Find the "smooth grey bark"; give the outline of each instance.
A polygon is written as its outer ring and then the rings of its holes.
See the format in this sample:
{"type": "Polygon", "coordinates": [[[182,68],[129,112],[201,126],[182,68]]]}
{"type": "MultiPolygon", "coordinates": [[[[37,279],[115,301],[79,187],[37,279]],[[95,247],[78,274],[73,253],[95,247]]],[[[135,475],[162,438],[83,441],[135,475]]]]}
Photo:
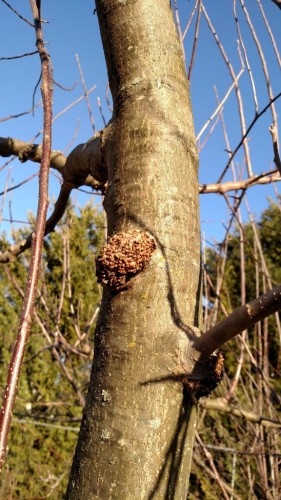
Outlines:
{"type": "Polygon", "coordinates": [[[97,0],[96,5],[101,31],[114,107],[113,119],[104,136],[103,154],[108,170],[108,188],[105,198],[109,235],[134,228],[146,231],[155,239],[157,247],[148,266],[137,276],[132,279],[128,288],[117,293],[105,289],[95,337],[95,355],[88,396],[66,496],[67,499],[186,499],[196,419],[196,410],[178,375],[181,371],[178,354],[187,346],[191,332],[190,326],[199,324],[200,284],[200,240],[197,165],[197,157],[189,92],[181,47],[177,36],[169,0],[97,0]]]}

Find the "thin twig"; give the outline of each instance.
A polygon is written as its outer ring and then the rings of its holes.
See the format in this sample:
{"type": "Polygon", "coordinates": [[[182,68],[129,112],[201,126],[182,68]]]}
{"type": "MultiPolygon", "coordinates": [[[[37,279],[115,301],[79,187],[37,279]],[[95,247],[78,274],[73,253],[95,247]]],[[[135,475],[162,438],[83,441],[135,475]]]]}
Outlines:
{"type": "Polygon", "coordinates": [[[179,39],[181,44],[183,55],[185,61],[185,51],[183,42],[183,38],[180,24],[180,20],[179,11],[178,7],[177,0],[173,0],[174,5],[175,21],[176,26],[178,34],[179,39]]]}
{"type": "Polygon", "coordinates": [[[244,67],[242,67],[237,76],[230,87],[222,100],[219,104],[214,112],[206,122],[196,137],[196,141],[198,141],[203,133],[211,122],[216,116],[220,111],[224,105],[230,94],[235,86],[242,75],[244,71],[244,67]]]}
{"type": "Polygon", "coordinates": [[[260,0],[257,0],[262,16],[264,21],[271,40],[274,51],[279,65],[281,68],[281,59],[276,42],[270,26],[269,24],[263,8],[262,4],[260,0]]]}
{"type": "Polygon", "coordinates": [[[4,208],[5,201],[7,192],[9,191],[8,184],[9,186],[9,181],[11,174],[11,168],[10,168],[7,174],[6,179],[5,188],[2,194],[3,196],[3,197],[0,210],[0,221],[2,220],[2,216],[4,208]]]}
{"type": "Polygon", "coordinates": [[[84,77],[80,63],[79,57],[77,53],[76,55],[76,59],[80,76],[84,92],[85,99],[87,104],[88,111],[90,119],[92,126],[94,136],[96,132],[96,128],[94,119],[93,115],[89,98],[88,93],[86,86],[84,77]]]}
{"type": "Polygon", "coordinates": [[[35,24],[32,23],[27,19],[20,14],[19,13],[19,12],[14,9],[6,0],[2,0],[3,3],[10,9],[21,19],[27,23],[29,25],[34,28],[35,28],[35,24]]]}
{"type": "Polygon", "coordinates": [[[196,439],[200,445],[210,465],[212,471],[218,484],[221,489],[223,497],[227,500],[231,500],[227,493],[225,489],[222,481],[219,474],[212,457],[210,452],[207,450],[198,433],[197,431],[196,433],[196,439]]]}
{"type": "Polygon", "coordinates": [[[281,97],[281,92],[280,92],[272,99],[269,102],[260,112],[256,114],[254,118],[245,132],[240,141],[232,153],[222,173],[217,182],[220,183],[225,175],[230,164],[232,160],[237,153],[240,148],[243,144],[246,138],[257,121],[268,109],[271,105],[274,102],[281,97]]]}
{"type": "Polygon", "coordinates": [[[0,57],[0,60],[12,60],[22,58],[29,56],[34,55],[38,53],[38,51],[32,51],[34,52],[25,53],[20,55],[14,56],[4,57],[0,57]]]}
{"type": "MultiPolygon", "coordinates": [[[[61,187],[60,193],[56,202],[53,212],[47,221],[45,225],[44,236],[48,235],[50,232],[54,231],[55,227],[62,217],[65,211],[69,197],[71,193],[72,187],[66,183],[63,183],[61,187]]],[[[14,260],[22,253],[31,247],[34,237],[35,233],[31,233],[28,237],[23,239],[17,243],[13,245],[8,249],[0,254],[0,263],[7,263],[14,260]]]]}
{"type": "Polygon", "coordinates": [[[182,35],[182,36],[183,41],[186,36],[196,11],[198,3],[199,0],[196,0],[191,14],[186,26],[186,27],[182,35]]]}
{"type": "Polygon", "coordinates": [[[255,105],[255,112],[258,113],[258,102],[256,93],[256,89],[254,80],[250,64],[248,58],[246,49],[245,45],[243,41],[242,35],[236,11],[236,0],[234,2],[234,6],[233,11],[236,24],[236,28],[238,36],[238,52],[239,50],[239,43],[241,45],[246,66],[249,76],[252,88],[254,101],[255,105]]]}
{"type": "MultiPolygon", "coordinates": [[[[60,355],[58,351],[54,345],[50,336],[48,332],[45,327],[44,323],[41,319],[35,307],[34,312],[34,317],[49,345],[48,348],[51,350],[52,354],[58,363],[64,375],[74,390],[79,400],[81,406],[84,407],[85,403],[85,399],[74,378],[69,371],[66,365],[62,360],[60,355]]],[[[5,271],[8,277],[11,281],[15,289],[20,296],[24,299],[24,293],[14,277],[7,266],[5,266],[5,271]]],[[[81,353],[78,354],[81,355],[81,353]]]]}
{"type": "Polygon", "coordinates": [[[0,118],[0,123],[3,122],[7,121],[11,119],[15,119],[28,114],[34,114],[34,110],[39,106],[42,104],[41,99],[35,106],[35,107],[27,111],[21,113],[15,114],[17,115],[12,115],[2,118],[0,118]]]}
{"type": "MultiPolygon", "coordinates": [[[[240,247],[240,277],[241,299],[241,305],[245,305],[246,301],[246,287],[245,264],[245,239],[244,230],[242,222],[241,212],[240,209],[237,212],[237,217],[239,221],[239,231],[240,239],[239,243],[240,247]]],[[[235,373],[232,380],[229,388],[224,398],[228,401],[233,397],[241,375],[242,366],[243,366],[245,350],[244,343],[246,341],[247,333],[247,329],[241,333],[242,339],[242,343],[239,334],[238,339],[240,351],[235,373]]]]}
{"type": "Polygon", "coordinates": [[[97,101],[99,109],[104,125],[105,127],[106,125],[106,123],[105,116],[104,116],[101,104],[100,98],[98,95],[97,100],[97,101]]]}
{"type": "Polygon", "coordinates": [[[278,130],[277,119],[277,115],[274,104],[273,97],[273,93],[271,83],[271,79],[269,73],[265,55],[264,54],[261,44],[253,24],[251,20],[250,15],[243,0],[239,0],[241,5],[248,25],[252,34],[253,39],[256,45],[258,53],[260,58],[261,64],[265,78],[268,92],[269,100],[272,101],[270,106],[271,110],[273,123],[278,130]]]}
{"type": "Polygon", "coordinates": [[[106,91],[106,95],[105,93],[106,100],[108,107],[109,110],[112,114],[113,112],[113,108],[110,102],[109,97],[110,88],[109,87],[109,82],[107,82],[106,91]]]}
{"type": "Polygon", "coordinates": [[[53,83],[56,86],[61,89],[65,91],[70,92],[74,90],[78,84],[78,81],[74,82],[74,84],[70,87],[66,87],[54,80],[53,83]]]}
{"type": "MultiPolygon", "coordinates": [[[[196,23],[194,38],[193,44],[191,57],[189,65],[187,77],[188,81],[190,81],[195,58],[196,51],[198,42],[199,33],[199,29],[201,17],[202,10],[201,9],[201,0],[199,0],[198,9],[198,13],[196,23]]],[[[182,44],[183,46],[183,41],[182,44]]]]}
{"type": "Polygon", "coordinates": [[[29,182],[34,178],[38,176],[38,173],[36,173],[32,175],[31,176],[24,180],[19,183],[18,184],[6,189],[2,192],[0,192],[0,196],[4,195],[6,193],[14,190],[17,189],[22,186],[29,182]]]}
{"type": "MultiPolygon", "coordinates": [[[[248,175],[250,178],[253,174],[251,164],[249,148],[246,140],[245,142],[246,134],[245,136],[246,128],[243,103],[240,88],[236,82],[235,88],[238,106],[241,127],[241,131],[243,136],[242,144],[244,149],[245,159],[248,171],[248,175]]],[[[236,77],[236,76],[232,65],[221,42],[208,14],[204,5],[202,3],[202,11],[206,19],[208,25],[212,33],[226,65],[229,71],[231,77],[234,82],[236,77]]]]}
{"type": "Polygon", "coordinates": [[[32,256],[28,276],[24,300],[23,302],[18,333],[11,360],[9,365],[8,374],[3,403],[0,416],[0,468],[2,468],[7,451],[7,441],[18,384],[25,348],[29,334],[36,295],[44,234],[48,202],[48,181],[51,149],[52,115],[52,79],[49,62],[49,57],[44,44],[42,27],[38,11],[35,0],[30,0],[30,3],[33,15],[36,35],[36,45],[41,60],[42,76],[42,85],[41,90],[43,102],[44,114],[44,128],[41,166],[39,180],[39,199],[36,225],[36,229],[32,239],[32,256]]]}

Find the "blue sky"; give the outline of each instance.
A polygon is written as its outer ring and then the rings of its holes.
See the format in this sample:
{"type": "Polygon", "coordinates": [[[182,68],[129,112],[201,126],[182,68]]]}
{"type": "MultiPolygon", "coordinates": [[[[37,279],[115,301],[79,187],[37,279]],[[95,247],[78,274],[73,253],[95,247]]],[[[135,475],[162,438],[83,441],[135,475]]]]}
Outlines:
{"type": "MultiPolygon", "coordinates": [[[[76,87],[70,93],[54,87],[54,117],[81,96],[83,92],[76,61],[76,54],[78,54],[88,89],[96,84],[96,88],[89,96],[97,129],[104,127],[97,101],[99,96],[106,121],[111,117],[105,98],[107,78],[97,19],[94,12],[94,0],[48,0],[43,2],[43,18],[49,21],[44,27],[44,33],[52,59],[55,81],[66,87],[71,87],[77,82],[76,87]]],[[[214,84],[221,99],[233,83],[203,15],[200,26],[198,47],[191,82],[191,92],[196,134],[200,131],[216,107],[214,84]]],[[[1,69],[0,77],[1,99],[0,118],[26,111],[32,107],[32,95],[40,73],[39,57],[35,55],[14,61],[0,61],[1,69]]],[[[53,148],[62,150],[88,140],[93,132],[86,104],[84,99],[55,121],[53,131],[53,148]]],[[[15,16],[5,4],[0,2],[0,58],[33,51],[35,47],[34,29],[15,16]]],[[[232,9],[234,3],[230,0],[206,0],[204,4],[237,75],[241,67],[237,49],[237,34],[232,9]]],[[[201,183],[216,182],[228,158],[226,153],[221,124],[219,122],[200,155],[199,179],[201,183]]],[[[253,168],[255,174],[274,168],[272,147],[268,128],[272,120],[268,110],[251,131],[249,143],[253,168]]],[[[201,195],[201,209],[202,229],[208,241],[221,241],[228,218],[225,200],[220,195],[201,195]]],[[[6,196],[4,203],[0,201],[3,219],[9,218],[9,205],[14,219],[25,220],[28,210],[36,211],[37,205],[38,179],[34,179],[6,196]]],[[[264,26],[256,0],[245,0],[265,53],[274,95],[281,91],[280,68],[277,63],[270,40],[264,26]]],[[[8,136],[29,141],[42,129],[42,109],[37,107],[35,114],[0,122],[0,136],[8,136]]],[[[237,0],[237,12],[256,84],[260,111],[268,102],[265,81],[256,48],[244,18],[239,0],[237,0]]],[[[38,171],[38,166],[29,162],[22,165],[16,159],[0,172],[1,191],[22,181],[38,171]]],[[[233,90],[231,96],[224,108],[224,117],[231,146],[233,150],[241,137],[236,97],[233,90]]],[[[275,198],[273,186],[251,188],[248,195],[250,206],[254,214],[258,215],[267,205],[267,197],[275,198]]],[[[248,74],[245,69],[240,81],[247,126],[251,123],[255,112],[248,74]]],[[[280,50],[281,40],[280,30],[281,12],[268,0],[262,3],[280,50]]],[[[183,31],[195,1],[178,0],[183,31]]],[[[29,1],[11,0],[11,5],[31,20],[29,1]]],[[[184,42],[188,67],[195,24],[195,18],[184,42]]],[[[52,201],[58,195],[59,181],[51,173],[49,194],[52,201]]],[[[75,193],[78,202],[82,205],[92,196],[84,193],[75,193]]],[[[241,170],[244,164],[242,148],[234,161],[241,170]]],[[[2,222],[1,229],[10,230],[10,224],[2,222]]],[[[41,99],[39,87],[35,97],[35,103],[41,99]]],[[[277,112],[281,113],[281,99],[276,104],[277,112]]],[[[1,159],[0,166],[6,164],[5,159],[1,159]]],[[[224,180],[232,179],[229,174],[224,180]]],[[[40,142],[41,136],[35,141],[40,142]]]]}

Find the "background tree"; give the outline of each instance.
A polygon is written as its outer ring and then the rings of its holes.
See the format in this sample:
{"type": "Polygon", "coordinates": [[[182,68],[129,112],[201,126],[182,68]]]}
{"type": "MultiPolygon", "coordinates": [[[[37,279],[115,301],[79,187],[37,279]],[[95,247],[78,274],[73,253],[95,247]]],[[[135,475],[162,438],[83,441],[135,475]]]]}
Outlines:
{"type": "MultiPolygon", "coordinates": [[[[280,315],[275,315],[243,333],[240,339],[233,339],[224,349],[226,377],[211,399],[201,401],[201,418],[199,418],[198,439],[195,447],[190,498],[200,492],[200,498],[211,498],[222,494],[222,486],[228,495],[230,484],[240,499],[246,494],[245,484],[249,485],[247,491],[254,498],[277,498],[280,490],[279,465],[280,427],[280,315]],[[213,453],[212,461],[207,453],[213,453]],[[205,449],[202,443],[209,443],[205,449]]],[[[235,229],[234,233],[228,235],[225,253],[222,254],[221,249],[208,249],[205,268],[208,284],[205,291],[209,307],[208,321],[212,322],[217,309],[217,314],[221,317],[230,312],[241,303],[241,297],[249,297],[263,289],[269,276],[273,283],[280,282],[280,261],[279,246],[280,236],[276,230],[280,216],[280,205],[270,200],[268,208],[262,213],[260,220],[257,224],[250,213],[251,222],[235,229]],[[221,281],[220,301],[214,293],[221,281]],[[224,274],[222,282],[220,274],[222,269],[224,274]],[[241,240],[244,250],[241,254],[241,240]]]]}
{"type": "MultiPolygon", "coordinates": [[[[114,246],[127,239],[132,247],[149,259],[153,240],[140,232],[130,232],[130,228],[145,229],[158,245],[146,270],[132,280],[132,288],[124,289],[124,274],[119,271],[121,282],[112,277],[112,266],[107,277],[103,267],[99,278],[112,286],[105,294],[96,340],[95,372],[89,394],[94,394],[94,401],[89,398],[68,494],[93,496],[101,493],[107,497],[112,488],[118,497],[118,487],[129,494],[155,495],[184,498],[191,455],[190,451],[194,432],[195,409],[192,404],[203,390],[191,381],[193,377],[202,378],[202,363],[193,366],[199,355],[205,361],[214,348],[231,336],[218,325],[200,339],[194,338],[193,325],[199,326],[199,267],[191,267],[190,262],[199,266],[199,248],[194,242],[198,237],[197,223],[194,228],[195,202],[197,194],[193,157],[194,145],[187,95],[184,91],[184,71],[168,2],[160,5],[156,14],[151,2],[127,6],[112,2],[99,6],[97,2],[109,72],[114,108],[112,123],[92,140],[74,150],[67,160],[56,152],[51,155],[52,165],[62,174],[63,184],[54,214],[46,225],[47,232],[52,231],[62,214],[71,190],[82,185],[107,190],[105,200],[109,221],[109,234],[117,233],[99,266],[112,259],[114,246]],[[118,425],[118,415],[126,415],[127,398],[121,396],[129,389],[133,410],[132,419],[138,431],[131,436],[129,426],[118,425]],[[139,442],[137,460],[132,464],[132,451],[125,445],[143,436],[150,442],[148,447],[143,439],[139,442]],[[141,407],[142,396],[153,393],[153,407],[145,402],[153,417],[143,422],[146,413],[141,407]],[[150,308],[153,316],[153,335],[151,340],[146,338],[143,329],[150,317],[150,308]],[[92,422],[91,403],[101,418],[98,429],[92,422]],[[96,431],[95,447],[98,463],[92,463],[92,440],[94,427],[96,431]],[[149,446],[155,451],[152,439],[160,447],[156,458],[149,455],[149,446]],[[96,466],[96,476],[100,481],[94,485],[88,474],[96,466]],[[188,375],[183,398],[180,388],[183,374],[188,375]],[[182,238],[181,226],[188,229],[189,243],[182,238]],[[167,406],[169,396],[178,408],[178,423],[176,410],[167,406]],[[187,268],[190,272],[188,284],[181,281],[187,268]],[[133,49],[126,60],[123,55],[127,46],[133,49]],[[150,427],[157,421],[165,433],[150,427]],[[140,315],[139,322],[131,319],[135,310],[140,315]],[[167,357],[158,355],[157,341],[167,357]],[[137,362],[140,369],[129,384],[137,362]],[[110,468],[112,483],[103,480],[110,476],[105,467],[110,468]],[[153,282],[153,298],[146,292],[153,282]],[[185,432],[182,426],[186,425],[188,447],[185,446],[185,432]],[[122,326],[123,336],[119,337],[118,324],[122,326]],[[137,482],[145,470],[145,481],[137,482]],[[209,339],[215,343],[206,351],[209,339]],[[141,302],[146,296],[150,307],[141,302]],[[128,464],[133,475],[128,479],[128,464]],[[132,340],[125,336],[137,333],[132,340]],[[122,469],[126,471],[121,485],[122,469]],[[114,372],[114,385],[109,381],[114,372]],[[163,412],[157,414],[159,403],[163,412]],[[112,452],[108,458],[108,443],[112,452]],[[138,354],[141,350],[145,360],[138,354]],[[135,31],[132,39],[132,24],[135,31]],[[86,455],[89,463],[83,462],[86,455]],[[79,467],[82,458],[84,467],[79,467]],[[163,439],[159,444],[159,434],[163,439]]],[[[203,131],[217,114],[224,125],[222,106],[235,87],[241,124],[241,140],[232,151],[225,136],[229,160],[217,183],[200,186],[200,193],[217,192],[223,193],[231,213],[229,230],[234,219],[240,216],[238,210],[247,188],[256,184],[276,181],[280,177],[276,171],[254,176],[247,139],[250,131],[266,111],[271,107],[273,124],[271,131],[276,168],[280,167],[275,102],[279,95],[273,95],[266,62],[246,7],[241,0],[240,4],[258,50],[268,89],[268,101],[264,108],[259,107],[248,61],[236,14],[236,1],[234,11],[240,45],[251,82],[256,110],[255,116],[246,129],[242,97],[238,83],[244,68],[236,75],[228,59],[203,3],[195,2],[191,18],[198,11],[194,42],[188,76],[191,77],[202,13],[230,72],[232,84],[225,98],[197,137],[201,138],[203,131]],[[232,170],[234,181],[222,182],[241,146],[243,146],[247,176],[241,180],[241,168],[232,170]],[[225,193],[237,189],[233,205],[225,193]]],[[[1,143],[2,156],[15,155],[40,162],[40,148],[4,139],[1,143]]],[[[2,253],[2,261],[11,260],[30,244],[31,238],[2,253]]],[[[244,356],[242,347],[226,403],[235,392],[244,356]]],[[[136,261],[144,262],[126,250],[124,257],[129,279],[136,261]]],[[[224,496],[228,494],[214,462],[209,459],[212,471],[224,496]]],[[[217,281],[216,302],[210,322],[216,321],[222,272],[217,281]]],[[[183,46],[184,35],[179,24],[177,3],[174,2],[178,33],[183,46]]],[[[263,270],[266,275],[265,289],[273,287],[263,259],[263,270]]],[[[268,490],[268,470],[263,466],[263,487],[268,490]]],[[[245,304],[245,287],[241,286],[241,303],[245,304]]],[[[268,343],[259,344],[261,358],[268,343]]],[[[280,288],[267,295],[274,301],[280,288]]],[[[258,318],[269,314],[258,309],[258,318]]],[[[274,37],[270,39],[278,59],[274,37]]],[[[261,396],[264,389],[260,382],[258,389],[261,396]]],[[[243,238],[240,234],[240,249],[243,250],[243,238]]],[[[260,253],[259,241],[255,232],[256,243],[260,253]]],[[[199,435],[199,445],[206,451],[199,435]]],[[[266,455],[264,451],[261,460],[264,465],[266,455]]],[[[244,276],[241,259],[241,282],[244,276]]],[[[205,307],[205,324],[209,322],[205,307]]],[[[245,334],[240,345],[245,345],[245,334]]],[[[242,310],[247,313],[251,305],[242,310]]]]}
{"type": "MultiPolygon", "coordinates": [[[[88,383],[93,351],[93,337],[95,324],[99,309],[100,291],[95,279],[93,261],[104,240],[104,221],[102,216],[91,203],[80,209],[69,206],[63,219],[56,232],[49,236],[44,242],[44,260],[41,267],[39,290],[36,302],[34,321],[25,357],[15,410],[15,417],[11,432],[10,440],[12,444],[2,476],[0,491],[0,498],[44,498],[50,496],[58,499],[63,497],[68,477],[68,470],[71,462],[88,383]]],[[[28,251],[10,266],[1,266],[0,271],[1,303],[0,309],[1,339],[1,387],[5,384],[7,367],[16,332],[18,318],[27,271],[28,262],[30,257],[28,251]]],[[[15,243],[23,237],[22,230],[14,233],[15,243]]],[[[2,240],[4,246],[4,234],[2,240]]]]}

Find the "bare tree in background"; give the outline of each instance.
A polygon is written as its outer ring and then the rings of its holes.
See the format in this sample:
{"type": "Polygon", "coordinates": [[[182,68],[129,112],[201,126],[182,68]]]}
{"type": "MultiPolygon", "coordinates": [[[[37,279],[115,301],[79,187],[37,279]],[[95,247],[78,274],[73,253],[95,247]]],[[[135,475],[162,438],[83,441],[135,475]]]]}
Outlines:
{"type": "MultiPolygon", "coordinates": [[[[66,498],[166,498],[185,499],[187,495],[198,409],[199,398],[210,394],[222,377],[222,355],[217,349],[240,333],[237,367],[232,380],[228,380],[217,398],[203,400],[203,411],[220,411],[244,417],[258,440],[265,444],[265,427],[280,428],[280,422],[273,406],[269,384],[267,317],[275,313],[277,329],[280,333],[278,311],[281,307],[281,287],[271,281],[253,220],[257,269],[265,275],[263,289],[257,288],[258,299],[250,301],[245,296],[243,248],[243,227],[239,210],[249,188],[258,184],[276,183],[281,178],[276,104],[281,94],[273,92],[268,65],[245,1],[233,2],[242,71],[236,74],[209,16],[207,2],[193,2],[189,22],[182,29],[177,2],[171,7],[169,0],[139,0],[127,3],[116,0],[95,1],[106,60],[113,103],[112,121],[89,141],[76,147],[67,158],[56,150],[50,153],[51,166],[61,173],[63,182],[53,215],[46,222],[45,235],[52,231],[64,213],[71,191],[75,188],[87,186],[105,193],[104,202],[107,218],[109,240],[97,263],[97,275],[104,288],[100,314],[95,335],[95,354],[89,390],[66,498]],[[213,113],[197,136],[197,147],[201,150],[213,132],[215,120],[223,126],[225,145],[229,157],[218,179],[211,184],[198,185],[196,141],[183,53],[184,39],[191,23],[195,21],[194,39],[187,74],[191,80],[202,19],[215,40],[233,83],[213,113]],[[198,193],[218,193],[224,196],[230,214],[216,279],[214,303],[210,311],[206,306],[202,320],[202,284],[198,193]],[[220,298],[224,275],[225,259],[230,229],[236,220],[241,230],[241,307],[232,313],[220,298]],[[256,123],[269,110],[272,116],[270,130],[275,167],[267,172],[255,175],[248,143],[249,135],[256,123]],[[237,14],[238,2],[256,45],[268,92],[266,105],[259,107],[253,77],[237,14]],[[250,409],[233,403],[246,359],[250,360],[259,375],[257,381],[252,381],[251,390],[259,393],[259,404],[254,406],[255,395],[245,400],[250,409]],[[230,146],[223,110],[231,92],[235,92],[240,123],[240,140],[234,147],[230,146]],[[246,124],[243,96],[238,82],[245,71],[248,75],[256,110],[253,119],[246,124]],[[247,330],[260,320],[265,320],[263,334],[257,329],[259,356],[253,354],[247,342],[247,330]],[[234,160],[243,147],[246,177],[234,160]],[[220,324],[217,317],[222,313],[227,317],[220,324]],[[224,181],[230,170],[234,179],[224,181]]],[[[258,467],[268,499],[278,494],[278,437],[272,434],[267,440],[275,451],[269,456],[262,447],[258,451],[258,467]]],[[[218,465],[200,436],[199,424],[193,463],[200,468],[208,461],[207,474],[217,485],[224,498],[235,496],[235,472],[228,485],[220,475],[218,465]]],[[[25,160],[41,161],[44,153],[39,145],[26,144],[19,140],[1,138],[0,155],[5,156],[16,155],[25,160]]],[[[11,261],[29,247],[35,238],[31,235],[5,251],[0,257],[3,264],[11,261]]],[[[257,1],[279,65],[280,59],[277,45],[266,19],[262,3],[257,1]]],[[[213,285],[206,273],[203,277],[207,305],[213,299],[206,293],[213,285]]],[[[2,414],[10,413],[11,407],[4,404],[2,414]]],[[[234,472],[237,454],[232,448],[234,472]]],[[[251,487],[254,480],[249,472],[247,479],[251,487]]],[[[214,448],[219,446],[211,435],[214,448]]],[[[83,83],[85,98],[89,94],[83,83]]]]}

